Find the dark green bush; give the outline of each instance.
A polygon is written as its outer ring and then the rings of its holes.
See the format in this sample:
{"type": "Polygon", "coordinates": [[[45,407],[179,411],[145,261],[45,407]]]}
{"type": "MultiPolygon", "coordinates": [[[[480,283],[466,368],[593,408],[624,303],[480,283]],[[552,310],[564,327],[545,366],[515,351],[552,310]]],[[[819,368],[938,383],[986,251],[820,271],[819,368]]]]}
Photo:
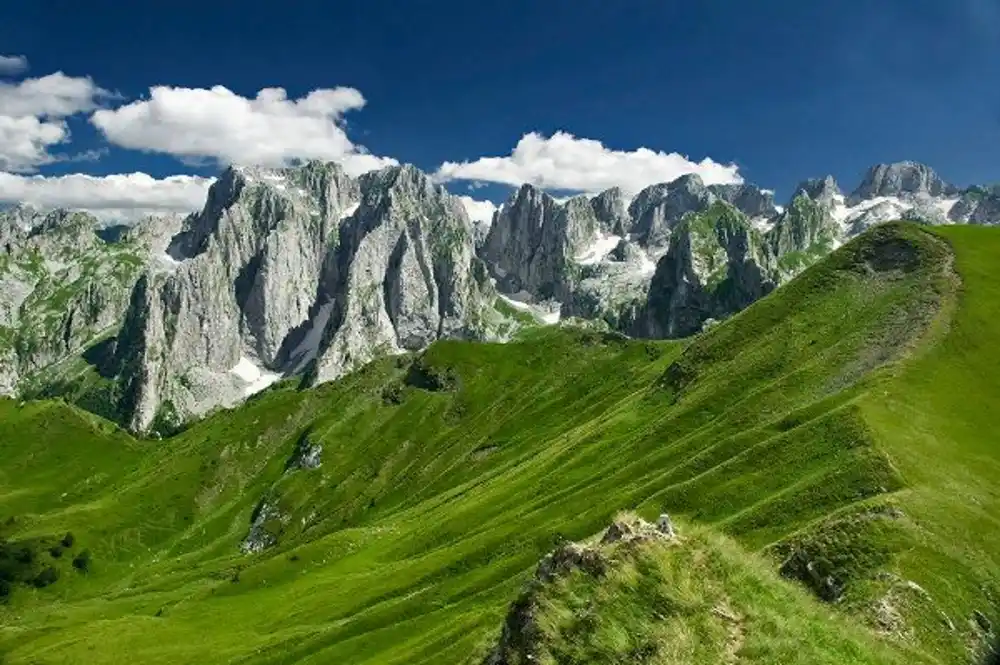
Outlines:
{"type": "Polygon", "coordinates": [[[85,549],[78,554],[73,560],[72,565],[78,570],[82,572],[89,572],[91,561],[91,555],[89,551],[85,549]]]}
{"type": "Polygon", "coordinates": [[[35,587],[40,588],[46,587],[56,582],[59,577],[59,571],[55,568],[50,566],[46,568],[34,578],[33,583],[35,587]]]}

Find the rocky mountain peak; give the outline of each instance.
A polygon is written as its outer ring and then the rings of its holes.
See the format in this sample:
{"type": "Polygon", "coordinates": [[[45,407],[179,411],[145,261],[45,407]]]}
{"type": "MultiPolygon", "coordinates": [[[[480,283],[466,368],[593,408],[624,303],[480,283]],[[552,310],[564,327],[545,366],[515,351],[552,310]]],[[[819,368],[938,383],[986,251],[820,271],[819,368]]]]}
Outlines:
{"type": "Polygon", "coordinates": [[[653,248],[664,248],[674,227],[686,213],[703,210],[718,198],[706,188],[702,179],[696,174],[686,174],[669,183],[653,185],[642,190],[633,200],[629,207],[629,213],[633,221],[633,231],[644,245],[653,248]]]}
{"type": "Polygon", "coordinates": [[[752,218],[769,218],[777,214],[773,192],[748,183],[740,183],[738,184],[719,184],[708,186],[709,191],[720,199],[725,201],[752,218]]]}
{"type": "Polygon", "coordinates": [[[87,213],[62,209],[56,209],[41,217],[31,230],[31,235],[40,235],[52,232],[76,232],[81,230],[93,232],[98,226],[98,219],[87,213]]]}
{"type": "Polygon", "coordinates": [[[592,198],[590,202],[594,212],[603,229],[607,232],[623,236],[631,231],[631,221],[628,214],[626,197],[620,187],[613,187],[592,198]]]}
{"type": "Polygon", "coordinates": [[[808,179],[798,184],[793,195],[793,199],[802,193],[814,201],[826,203],[832,202],[837,196],[841,195],[841,191],[834,177],[829,175],[823,178],[816,178],[808,179]]]}
{"type": "Polygon", "coordinates": [[[561,205],[550,195],[531,185],[525,184],[520,187],[498,212],[479,254],[492,268],[501,291],[515,293],[525,290],[541,298],[560,297],[564,291],[565,266],[582,244],[591,238],[599,226],[594,208],[586,197],[575,197],[561,205]]]}
{"type": "Polygon", "coordinates": [[[424,173],[414,166],[409,164],[402,164],[390,166],[364,174],[359,178],[362,188],[367,191],[388,191],[394,189],[406,191],[413,191],[421,189],[433,189],[434,185],[424,173]]]}
{"type": "Polygon", "coordinates": [[[770,253],[762,237],[752,227],[746,215],[727,202],[718,199],[702,211],[686,213],[671,235],[667,251],[659,260],[650,285],[647,303],[632,332],[638,336],[663,337],[685,336],[697,332],[708,319],[720,319],[740,310],[769,292],[777,285],[777,276],[770,253]]]}
{"type": "Polygon", "coordinates": [[[933,169],[921,163],[910,161],[903,161],[895,163],[875,165],[868,170],[859,186],[852,195],[852,202],[880,197],[895,197],[921,195],[936,197],[954,195],[958,193],[958,189],[944,182],[933,169]]]}
{"type": "Polygon", "coordinates": [[[462,203],[412,165],[391,166],[352,180],[338,165],[314,162],[288,169],[237,167],[227,170],[212,189],[203,211],[187,219],[180,240],[174,239],[169,256],[182,244],[182,262],[138,280],[120,337],[119,367],[133,430],[156,428],[166,413],[185,418],[216,406],[232,404],[283,376],[308,373],[313,381],[333,380],[383,353],[417,349],[440,337],[487,337],[495,295],[475,254],[470,223],[462,203]]]}
{"type": "Polygon", "coordinates": [[[705,188],[704,180],[697,173],[689,173],[679,177],[670,183],[671,189],[676,190],[682,189],[691,192],[696,192],[705,188]]]}

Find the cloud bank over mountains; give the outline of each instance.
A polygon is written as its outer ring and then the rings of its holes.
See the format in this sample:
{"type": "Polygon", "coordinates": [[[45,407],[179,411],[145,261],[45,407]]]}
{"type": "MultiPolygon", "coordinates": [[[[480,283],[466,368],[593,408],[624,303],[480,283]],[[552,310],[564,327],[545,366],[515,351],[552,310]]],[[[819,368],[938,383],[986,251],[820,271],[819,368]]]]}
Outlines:
{"type": "Polygon", "coordinates": [[[741,183],[736,165],[722,165],[708,158],[696,163],[677,153],[667,153],[642,147],[632,151],[611,150],[596,140],[579,138],[565,132],[557,132],[549,138],[533,132],[523,136],[509,155],[501,157],[485,157],[460,163],[446,162],[437,170],[436,177],[441,181],[462,180],[498,183],[514,186],[526,183],[549,189],[596,193],[616,186],[632,196],[651,184],[671,181],[685,174],[696,173],[708,184],[741,183]]]}
{"type": "MultiPolygon", "coordinates": [[[[155,213],[188,213],[201,207],[212,178],[180,174],[159,179],[142,172],[99,176],[86,174],[40,175],[38,169],[59,162],[97,160],[107,148],[73,153],[69,119],[91,125],[110,147],[175,157],[179,166],[247,164],[278,167],[313,159],[339,162],[353,176],[399,162],[393,157],[374,155],[347,135],[345,115],[362,111],[367,102],[361,91],[350,87],[320,88],[294,99],[281,87],[268,87],[247,98],[219,84],[207,89],[154,85],[143,98],[130,100],[104,88],[89,77],[68,76],[62,72],[17,80],[29,67],[25,56],[0,54],[0,204],[27,203],[43,209],[62,207],[86,209],[103,217],[135,218],[155,213]]],[[[737,167],[707,159],[695,162],[682,155],[641,147],[631,150],[612,149],[599,142],[560,131],[548,136],[533,132],[523,135],[508,155],[445,162],[432,171],[438,182],[470,181],[474,187],[486,183],[515,186],[525,183],[563,192],[595,193],[616,186],[631,196],[649,184],[669,181],[687,173],[697,173],[708,183],[743,182],[737,167]]],[[[495,209],[493,202],[460,196],[472,219],[489,221],[495,209]]]]}

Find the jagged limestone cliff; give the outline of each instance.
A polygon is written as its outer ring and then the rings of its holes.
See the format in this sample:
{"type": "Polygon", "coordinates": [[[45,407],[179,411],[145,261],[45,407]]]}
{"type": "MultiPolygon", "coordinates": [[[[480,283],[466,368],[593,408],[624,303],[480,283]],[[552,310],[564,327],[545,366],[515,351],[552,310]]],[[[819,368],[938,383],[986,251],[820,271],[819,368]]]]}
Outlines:
{"type": "Polygon", "coordinates": [[[413,166],[402,166],[368,174],[361,179],[361,207],[343,224],[340,247],[329,258],[321,284],[324,301],[319,311],[329,308],[329,315],[320,315],[324,330],[312,380],[319,382],[332,380],[382,354],[418,350],[438,338],[465,339],[491,339],[493,335],[495,293],[482,263],[475,255],[473,229],[462,204],[413,166]]]}
{"type": "Polygon", "coordinates": [[[184,230],[166,250],[176,262],[170,269],[149,271],[138,281],[118,344],[117,365],[132,429],[148,430],[159,420],[178,421],[216,407],[233,404],[284,376],[307,372],[312,383],[332,380],[382,354],[419,349],[440,337],[488,339],[498,314],[493,310],[494,292],[475,253],[472,227],[462,204],[412,166],[392,167],[351,180],[338,165],[313,163],[303,167],[274,170],[232,167],[212,187],[204,211],[187,219],[184,230]]]}

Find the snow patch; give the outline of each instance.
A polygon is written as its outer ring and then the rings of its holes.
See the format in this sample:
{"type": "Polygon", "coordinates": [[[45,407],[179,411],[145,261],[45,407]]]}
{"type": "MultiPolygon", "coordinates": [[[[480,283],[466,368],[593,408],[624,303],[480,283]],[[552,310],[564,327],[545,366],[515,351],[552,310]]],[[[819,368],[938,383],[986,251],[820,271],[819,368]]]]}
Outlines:
{"type": "Polygon", "coordinates": [[[835,220],[844,227],[850,227],[851,223],[876,206],[885,206],[887,211],[879,215],[877,221],[887,221],[898,217],[910,207],[897,197],[877,197],[862,201],[853,206],[848,206],[843,195],[837,195],[833,197],[834,204],[831,211],[835,220]]]}
{"type": "Polygon", "coordinates": [[[620,241],[622,237],[615,235],[608,235],[598,231],[595,238],[587,249],[576,256],[574,260],[579,264],[584,265],[593,265],[598,263],[602,260],[612,251],[613,251],[620,241]]]}
{"type": "Polygon", "coordinates": [[[547,313],[543,314],[539,317],[542,322],[547,325],[553,325],[559,323],[561,316],[561,308],[557,309],[553,309],[547,313]]]}
{"type": "Polygon", "coordinates": [[[299,372],[310,362],[315,359],[318,355],[323,333],[329,321],[335,304],[332,300],[321,305],[315,316],[309,323],[309,328],[302,340],[291,353],[290,357],[294,367],[293,372],[299,372]]]}
{"type": "Polygon", "coordinates": [[[950,198],[946,199],[940,199],[935,201],[935,205],[942,213],[948,221],[949,223],[953,223],[948,217],[951,211],[960,199],[958,198],[950,198]]]}
{"type": "Polygon", "coordinates": [[[230,373],[243,382],[247,384],[243,390],[245,396],[250,396],[263,390],[277,381],[281,378],[281,374],[271,372],[258,366],[251,360],[245,356],[241,356],[238,364],[229,370],[230,373]]]}
{"type": "Polygon", "coordinates": [[[516,299],[519,298],[531,298],[530,294],[522,291],[512,296],[507,296],[502,294],[498,294],[501,299],[513,308],[530,314],[542,323],[548,325],[552,325],[558,323],[561,317],[561,304],[557,301],[552,301],[540,304],[533,304],[516,299]]]}
{"type": "Polygon", "coordinates": [[[155,257],[156,267],[165,272],[172,272],[176,270],[178,266],[182,263],[172,256],[166,251],[162,253],[155,257]]]}
{"type": "Polygon", "coordinates": [[[343,210],[340,215],[339,219],[342,220],[346,219],[350,217],[359,209],[360,203],[354,203],[343,210]]]}
{"type": "Polygon", "coordinates": [[[760,232],[765,233],[772,229],[774,225],[774,221],[772,219],[765,217],[755,217],[750,220],[752,226],[760,232]]]}

